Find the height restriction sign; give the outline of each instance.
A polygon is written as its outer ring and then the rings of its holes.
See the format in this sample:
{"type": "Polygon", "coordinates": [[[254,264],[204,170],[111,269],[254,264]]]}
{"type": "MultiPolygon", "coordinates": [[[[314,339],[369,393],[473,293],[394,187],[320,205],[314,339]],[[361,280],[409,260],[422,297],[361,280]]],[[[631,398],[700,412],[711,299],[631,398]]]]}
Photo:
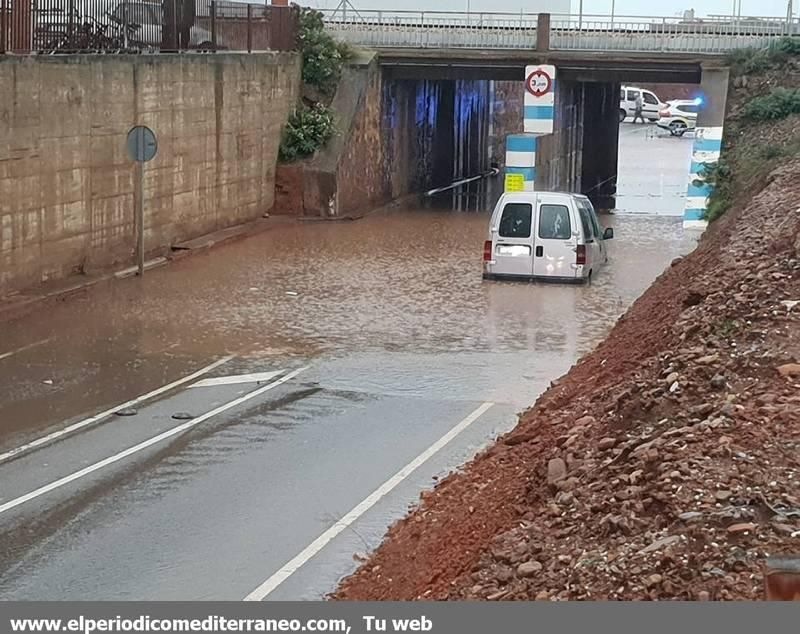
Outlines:
{"type": "Polygon", "coordinates": [[[540,67],[529,74],[526,79],[526,87],[527,91],[536,97],[542,97],[552,90],[552,77],[540,67]]]}

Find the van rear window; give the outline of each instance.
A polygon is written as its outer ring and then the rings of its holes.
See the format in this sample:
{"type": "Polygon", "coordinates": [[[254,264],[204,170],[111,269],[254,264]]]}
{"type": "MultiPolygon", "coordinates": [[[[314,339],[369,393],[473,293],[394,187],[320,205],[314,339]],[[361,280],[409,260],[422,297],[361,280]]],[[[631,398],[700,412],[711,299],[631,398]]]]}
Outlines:
{"type": "Polygon", "coordinates": [[[500,237],[511,238],[528,238],[531,234],[532,205],[529,203],[508,203],[504,207],[499,227],[499,233],[500,237]]]}
{"type": "Polygon", "coordinates": [[[560,239],[565,240],[572,238],[572,233],[569,210],[565,205],[554,205],[544,204],[540,207],[538,236],[542,239],[560,239]]]}

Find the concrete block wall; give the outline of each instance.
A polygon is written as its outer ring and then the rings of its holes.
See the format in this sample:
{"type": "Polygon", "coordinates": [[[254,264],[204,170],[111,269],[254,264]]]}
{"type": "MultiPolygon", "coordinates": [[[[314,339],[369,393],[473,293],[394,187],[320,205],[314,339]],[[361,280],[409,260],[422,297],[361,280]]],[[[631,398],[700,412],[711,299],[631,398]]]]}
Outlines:
{"type": "Polygon", "coordinates": [[[383,84],[381,74],[376,64],[361,70],[361,83],[364,87],[360,93],[353,119],[348,141],[342,148],[337,164],[338,204],[340,213],[356,212],[383,203],[389,198],[391,186],[389,182],[382,127],[382,96],[383,84]]]}
{"type": "Polygon", "coordinates": [[[490,142],[494,159],[500,164],[504,163],[506,152],[506,137],[511,134],[517,134],[523,132],[524,102],[525,89],[523,80],[517,81],[494,81],[494,100],[492,113],[493,119],[490,135],[490,142]]]}
{"type": "Polygon", "coordinates": [[[0,296],[74,273],[131,262],[135,251],[134,210],[134,167],[126,155],[125,138],[131,125],[149,125],[159,137],[159,155],[145,167],[145,241],[148,252],[162,251],[175,243],[255,218],[272,208],[274,201],[274,179],[281,129],[299,93],[300,59],[292,53],[269,53],[252,55],[0,57],[0,296]]]}

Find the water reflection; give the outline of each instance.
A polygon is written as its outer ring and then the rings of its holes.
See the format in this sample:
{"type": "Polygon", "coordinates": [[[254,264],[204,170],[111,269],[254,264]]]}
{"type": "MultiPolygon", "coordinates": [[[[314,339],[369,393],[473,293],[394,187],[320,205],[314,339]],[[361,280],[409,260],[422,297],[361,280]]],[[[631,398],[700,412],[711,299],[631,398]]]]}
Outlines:
{"type": "MultiPolygon", "coordinates": [[[[483,281],[481,258],[491,205],[503,180],[497,178],[402,209],[376,213],[356,223],[303,223],[279,225],[264,234],[152,271],[144,277],[111,284],[3,328],[3,349],[11,349],[50,336],[53,342],[3,363],[0,387],[0,445],[15,431],[34,429],[144,393],[225,354],[235,353],[253,368],[290,363],[293,357],[334,364],[351,359],[337,371],[373,382],[375,388],[431,392],[452,390],[452,395],[470,397],[488,390],[524,405],[536,395],[532,387],[565,370],[602,338],[618,317],[674,258],[691,250],[694,240],[682,232],[680,215],[619,215],[602,217],[602,223],[615,229],[616,238],[610,244],[610,264],[586,287],[483,281]]],[[[679,212],[681,199],[674,199],[670,208],[679,212]]]]}

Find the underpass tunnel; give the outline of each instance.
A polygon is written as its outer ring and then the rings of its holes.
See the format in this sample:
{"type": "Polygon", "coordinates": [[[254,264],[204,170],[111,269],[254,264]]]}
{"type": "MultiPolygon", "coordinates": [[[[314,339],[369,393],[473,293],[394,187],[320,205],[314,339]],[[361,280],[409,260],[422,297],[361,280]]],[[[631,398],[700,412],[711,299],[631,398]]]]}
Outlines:
{"type": "MultiPolygon", "coordinates": [[[[385,72],[382,85],[383,113],[383,143],[392,199],[427,191],[487,172],[495,163],[504,164],[506,135],[523,132],[525,84],[520,67],[506,68],[412,64],[402,60],[385,72]]],[[[622,86],[639,86],[657,92],[662,101],[685,98],[685,94],[703,95],[707,103],[723,103],[727,78],[718,79],[714,70],[696,62],[666,65],[656,61],[625,66],[620,62],[552,62],[556,67],[556,85],[554,109],[554,132],[538,138],[535,160],[535,189],[540,190],[579,192],[588,196],[599,211],[618,210],[618,197],[625,196],[629,205],[631,197],[620,190],[620,94],[622,86]]],[[[453,197],[480,190],[491,195],[488,201],[478,192],[479,206],[491,207],[495,196],[503,187],[502,179],[487,179],[474,186],[452,189],[453,197]]],[[[715,109],[703,106],[697,125],[721,130],[721,115],[710,115],[715,109]]],[[[650,118],[648,136],[660,134],[650,118]]],[[[690,188],[688,157],[684,170],[690,188]]],[[[630,190],[632,173],[622,183],[630,190]]]]}
{"type": "Polygon", "coordinates": [[[597,209],[604,210],[614,209],[615,204],[619,141],[619,98],[620,84],[616,82],[588,82],[559,78],[556,95],[554,133],[540,138],[537,155],[536,188],[542,190],[570,191],[584,193],[590,198],[597,209]]]}

